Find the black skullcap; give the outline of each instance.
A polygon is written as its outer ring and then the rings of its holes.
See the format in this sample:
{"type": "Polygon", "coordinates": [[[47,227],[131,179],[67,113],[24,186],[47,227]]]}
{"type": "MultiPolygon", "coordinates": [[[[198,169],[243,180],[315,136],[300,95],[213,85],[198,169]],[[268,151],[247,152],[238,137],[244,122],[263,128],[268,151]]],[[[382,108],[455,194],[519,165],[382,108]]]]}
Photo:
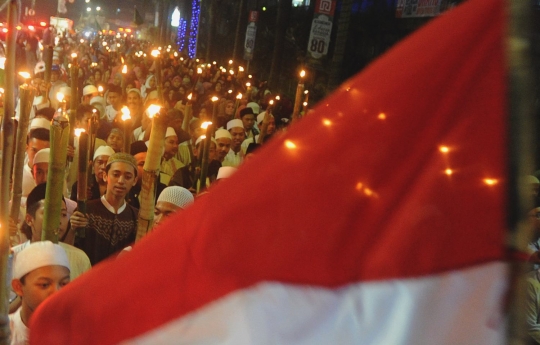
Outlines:
{"type": "MultiPolygon", "coordinates": [[[[46,183],[41,183],[32,189],[32,191],[28,194],[26,202],[26,208],[28,214],[29,207],[30,208],[34,205],[40,201],[45,199],[46,197],[46,183]]],[[[63,196],[62,195],[62,200],[65,200],[63,196]]]]}
{"type": "Polygon", "coordinates": [[[130,154],[134,156],[139,153],[148,151],[148,147],[146,145],[144,141],[136,141],[132,143],[130,147],[130,154]]]}
{"type": "Polygon", "coordinates": [[[261,144],[255,143],[250,143],[247,148],[246,151],[246,155],[252,153],[253,153],[261,147],[261,144]]]}
{"type": "Polygon", "coordinates": [[[119,86],[112,84],[108,84],[108,92],[112,92],[120,94],[122,94],[122,88],[119,86]]]}
{"type": "Polygon", "coordinates": [[[240,118],[241,118],[246,115],[255,115],[252,108],[251,107],[247,107],[243,109],[240,112],[240,118]]]}

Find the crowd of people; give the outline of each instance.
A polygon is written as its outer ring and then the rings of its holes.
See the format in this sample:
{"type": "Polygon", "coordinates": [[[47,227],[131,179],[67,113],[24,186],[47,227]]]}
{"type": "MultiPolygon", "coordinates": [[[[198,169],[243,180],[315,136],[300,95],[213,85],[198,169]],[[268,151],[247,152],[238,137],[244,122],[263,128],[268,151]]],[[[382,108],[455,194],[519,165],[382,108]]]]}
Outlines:
{"type": "MultiPolygon", "coordinates": [[[[264,82],[259,81],[232,60],[221,63],[190,58],[177,52],[172,46],[157,46],[133,39],[126,34],[116,33],[112,35],[99,34],[90,39],[72,34],[61,35],[37,52],[35,61],[27,59],[17,65],[20,70],[32,65],[31,80],[18,80],[33,85],[37,91],[29,117],[29,127],[17,129],[27,132],[26,156],[23,169],[21,206],[18,219],[10,219],[10,236],[13,256],[12,289],[10,301],[12,344],[24,344],[27,340],[29,320],[36,307],[47,297],[103,260],[127,254],[134,244],[141,203],[142,180],[153,124],[150,105],[159,105],[168,120],[165,136],[161,138],[164,147],[155,190],[154,228],[170,216],[185,209],[220,180],[230,176],[263,145],[287,127],[293,107],[291,101],[271,93],[264,82]],[[68,161],[64,178],[64,189],[57,244],[41,241],[51,154],[51,121],[59,116],[72,116],[76,127],[89,132],[97,130],[91,138],[86,210],[78,210],[77,170],[80,144],[74,137],[67,149],[68,161]],[[52,64],[47,66],[45,55],[52,48],[52,64]],[[128,127],[122,117],[128,108],[131,121],[128,127]],[[206,181],[201,181],[202,170],[206,170],[206,181]]],[[[35,34],[18,40],[19,48],[27,44],[35,51],[35,34]]],[[[18,99],[15,120],[20,118],[21,105],[18,99]]]]}

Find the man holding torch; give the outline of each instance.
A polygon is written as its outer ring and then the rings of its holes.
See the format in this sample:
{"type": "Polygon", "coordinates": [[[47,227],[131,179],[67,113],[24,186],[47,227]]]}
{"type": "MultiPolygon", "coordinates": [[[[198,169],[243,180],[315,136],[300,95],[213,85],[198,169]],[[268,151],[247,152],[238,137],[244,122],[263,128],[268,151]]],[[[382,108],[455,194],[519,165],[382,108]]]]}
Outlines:
{"type": "Polygon", "coordinates": [[[86,215],[76,210],[70,220],[72,227],[77,228],[86,228],[85,236],[82,240],[81,247],[89,257],[92,265],[96,264],[133,243],[137,229],[137,222],[138,210],[125,202],[125,198],[137,180],[137,164],[134,157],[125,153],[115,153],[109,157],[106,167],[104,179],[107,183],[106,194],[99,199],[88,201],[86,215]]]}

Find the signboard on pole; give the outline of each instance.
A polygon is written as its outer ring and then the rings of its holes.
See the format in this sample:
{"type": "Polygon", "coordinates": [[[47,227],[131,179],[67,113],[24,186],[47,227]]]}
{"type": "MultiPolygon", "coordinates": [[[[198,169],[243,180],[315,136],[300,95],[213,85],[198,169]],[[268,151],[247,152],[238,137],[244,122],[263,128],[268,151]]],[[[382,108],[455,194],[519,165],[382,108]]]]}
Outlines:
{"type": "Polygon", "coordinates": [[[314,17],[312,23],[310,35],[307,48],[308,58],[315,60],[319,60],[327,55],[330,42],[334,13],[336,4],[335,0],[317,0],[315,10],[314,17]]]}
{"type": "Polygon", "coordinates": [[[257,27],[256,24],[258,17],[258,11],[251,11],[249,17],[249,23],[247,27],[244,45],[244,60],[249,61],[253,60],[253,55],[255,43],[257,27]]]}

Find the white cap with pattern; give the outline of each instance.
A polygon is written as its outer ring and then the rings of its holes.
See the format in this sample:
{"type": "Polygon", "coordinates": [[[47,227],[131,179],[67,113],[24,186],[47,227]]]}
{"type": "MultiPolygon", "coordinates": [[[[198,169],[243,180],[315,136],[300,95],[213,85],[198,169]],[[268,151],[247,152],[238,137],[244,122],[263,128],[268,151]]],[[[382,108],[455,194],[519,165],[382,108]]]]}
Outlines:
{"type": "Polygon", "coordinates": [[[224,129],[218,129],[215,133],[215,138],[216,140],[221,138],[225,138],[232,139],[232,137],[229,131],[224,129]]]}
{"type": "Polygon", "coordinates": [[[194,202],[194,198],[191,192],[184,187],[176,186],[169,186],[164,189],[159,196],[157,202],[163,201],[164,202],[168,202],[177,206],[182,209],[184,209],[188,206],[194,202]]]}

